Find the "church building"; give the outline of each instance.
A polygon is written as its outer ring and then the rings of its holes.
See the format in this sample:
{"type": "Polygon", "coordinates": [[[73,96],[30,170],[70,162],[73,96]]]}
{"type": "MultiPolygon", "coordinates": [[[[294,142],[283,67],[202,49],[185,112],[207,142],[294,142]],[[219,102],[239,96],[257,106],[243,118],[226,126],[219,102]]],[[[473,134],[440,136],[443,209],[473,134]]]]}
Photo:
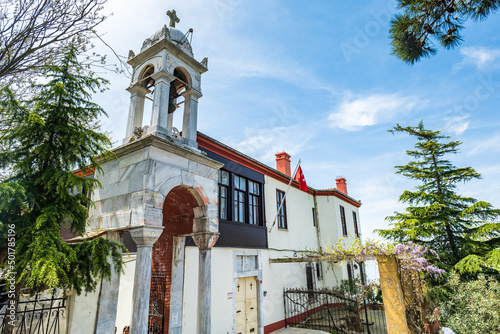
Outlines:
{"type": "Polygon", "coordinates": [[[117,275],[110,281],[102,280],[95,293],[70,297],[68,320],[68,334],[103,333],[121,333],[124,326],[130,326],[130,334],[160,333],[165,334],[224,334],[271,333],[285,326],[283,304],[283,288],[320,288],[337,286],[341,280],[358,275],[361,268],[354,264],[298,263],[274,263],[272,259],[300,257],[308,250],[323,249],[343,238],[348,243],[361,236],[359,212],[361,202],[348,195],[346,180],[340,177],[335,180],[337,187],[322,190],[309,187],[294,180],[295,173],[290,156],[286,152],[276,153],[276,166],[268,166],[198,131],[198,106],[202,101],[201,77],[208,69],[208,59],[196,60],[189,39],[192,29],[185,33],[174,27],[179,20],[174,11],[169,11],[170,25],[162,27],[145,40],[138,54],[130,52],[128,61],[134,72],[128,91],[130,96],[126,134],[121,145],[113,150],[116,159],[101,163],[104,173],[94,175],[104,186],[91,195],[96,206],[90,211],[88,237],[100,236],[124,243],[129,252],[122,255],[126,265],[124,273],[117,275]],[[174,124],[174,113],[183,112],[182,124],[174,124]],[[143,112],[151,112],[151,124],[143,124],[143,112]],[[145,110],[146,100],[151,100],[152,110],[145,110]]]}

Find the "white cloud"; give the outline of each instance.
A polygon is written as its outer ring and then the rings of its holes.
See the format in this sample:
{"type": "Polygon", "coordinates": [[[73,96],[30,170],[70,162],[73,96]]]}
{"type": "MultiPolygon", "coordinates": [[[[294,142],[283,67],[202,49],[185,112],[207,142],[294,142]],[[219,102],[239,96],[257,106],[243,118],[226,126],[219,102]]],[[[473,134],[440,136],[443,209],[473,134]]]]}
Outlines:
{"type": "Polygon", "coordinates": [[[210,64],[212,72],[217,72],[218,76],[226,81],[231,79],[250,78],[257,78],[274,79],[293,84],[299,87],[309,89],[319,89],[326,90],[330,92],[333,90],[330,85],[322,81],[312,70],[308,65],[295,60],[282,52],[277,48],[273,49],[266,41],[241,38],[235,38],[226,34],[225,42],[232,47],[209,50],[212,52],[213,60],[210,64]]]}
{"type": "Polygon", "coordinates": [[[472,148],[466,151],[471,155],[473,155],[487,152],[491,153],[500,151],[500,134],[496,134],[486,139],[477,141],[469,144],[469,145],[473,145],[473,148],[472,148]]]}
{"type": "Polygon", "coordinates": [[[496,61],[500,56],[500,49],[495,49],[483,47],[465,47],[460,50],[460,53],[464,56],[463,60],[461,64],[471,64],[477,67],[478,69],[483,70],[491,69],[493,67],[499,67],[496,61]]]}
{"type": "Polygon", "coordinates": [[[296,126],[280,127],[265,129],[257,129],[253,128],[245,130],[245,139],[237,143],[232,144],[236,149],[256,159],[271,164],[274,160],[275,154],[284,151],[293,156],[304,150],[307,144],[313,136],[310,133],[310,131],[301,131],[302,126],[296,126]]]}
{"type": "Polygon", "coordinates": [[[466,131],[469,128],[470,122],[468,119],[470,115],[457,115],[453,116],[449,116],[445,121],[446,122],[444,128],[445,131],[454,133],[455,135],[459,135],[466,131]]]}
{"type": "Polygon", "coordinates": [[[355,95],[349,92],[347,92],[343,99],[334,112],[329,115],[330,126],[334,128],[339,128],[350,131],[356,131],[365,127],[392,120],[394,116],[402,112],[406,112],[414,108],[417,103],[416,97],[412,96],[403,96],[400,94],[389,94],[355,95]]]}

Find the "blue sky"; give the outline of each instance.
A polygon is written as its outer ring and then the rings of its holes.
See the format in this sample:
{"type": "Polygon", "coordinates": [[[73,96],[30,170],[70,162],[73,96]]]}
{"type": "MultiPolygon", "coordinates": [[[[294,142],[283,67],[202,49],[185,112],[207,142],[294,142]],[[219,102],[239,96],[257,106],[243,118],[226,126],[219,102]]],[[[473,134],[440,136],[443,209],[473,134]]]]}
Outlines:
{"type": "MultiPolygon", "coordinates": [[[[406,207],[397,200],[404,189],[412,189],[416,184],[394,173],[394,166],[407,163],[404,151],[413,147],[413,139],[400,135],[395,136],[386,132],[396,124],[417,125],[422,118],[427,129],[441,130],[455,140],[463,141],[460,154],[450,158],[458,166],[473,166],[484,178],[461,186],[459,192],[491,203],[500,208],[500,121],[498,109],[500,102],[500,14],[480,23],[467,22],[463,36],[466,41],[459,47],[451,51],[439,49],[438,55],[409,67],[390,54],[388,33],[390,17],[396,12],[395,1],[370,0],[358,1],[279,1],[273,0],[155,1],[110,0],[103,11],[113,14],[97,30],[119,55],[127,55],[129,48],[138,53],[144,39],[168,22],[166,11],[175,8],[181,21],[176,27],[183,31],[194,28],[192,45],[196,59],[209,58],[209,71],[202,76],[202,89],[204,96],[200,99],[198,130],[274,167],[274,154],[284,150],[291,154],[293,166],[300,158],[308,186],[321,189],[335,186],[335,177],[342,175],[347,179],[349,194],[363,202],[359,215],[364,239],[378,237],[371,232],[377,228],[387,228],[384,217],[406,207]]],[[[100,73],[111,81],[110,89],[94,98],[110,115],[102,121],[105,130],[110,132],[117,146],[124,136],[130,95],[125,91],[131,81],[123,75],[100,73]]],[[[105,54],[110,52],[96,41],[98,51],[105,54]]],[[[179,127],[181,113],[177,112],[175,126],[179,127]]],[[[151,116],[146,108],[146,120],[151,116]]]]}

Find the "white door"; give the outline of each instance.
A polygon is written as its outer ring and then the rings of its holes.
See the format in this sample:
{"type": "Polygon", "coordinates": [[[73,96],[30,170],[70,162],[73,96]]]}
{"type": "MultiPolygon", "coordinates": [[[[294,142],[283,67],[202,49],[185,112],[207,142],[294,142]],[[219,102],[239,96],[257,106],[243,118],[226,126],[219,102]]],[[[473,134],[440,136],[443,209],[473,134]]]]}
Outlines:
{"type": "Polygon", "coordinates": [[[236,287],[236,334],[258,334],[258,323],[257,300],[257,282],[255,277],[245,277],[238,280],[236,287]]]}

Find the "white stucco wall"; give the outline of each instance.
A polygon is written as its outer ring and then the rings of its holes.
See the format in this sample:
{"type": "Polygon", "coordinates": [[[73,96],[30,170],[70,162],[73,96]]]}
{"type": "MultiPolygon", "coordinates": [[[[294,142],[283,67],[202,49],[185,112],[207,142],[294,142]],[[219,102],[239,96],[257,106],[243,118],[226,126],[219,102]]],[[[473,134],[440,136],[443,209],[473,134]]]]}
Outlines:
{"type": "Polygon", "coordinates": [[[305,263],[281,263],[269,264],[269,258],[293,257],[294,252],[270,251],[262,252],[263,280],[262,289],[267,292],[263,299],[261,311],[264,316],[264,325],[266,326],[285,319],[284,318],[283,288],[303,288],[307,286],[305,263]]]}
{"type": "Polygon", "coordinates": [[[235,305],[234,288],[234,279],[233,249],[221,248],[216,248],[212,250],[212,333],[234,333],[235,328],[234,323],[234,309],[235,305]]]}
{"type": "Polygon", "coordinates": [[[101,288],[101,284],[99,283],[95,291],[88,293],[83,293],[80,295],[72,295],[70,299],[69,308],[70,312],[68,324],[68,334],[93,334],[95,329],[95,325],[97,310],[97,306],[100,288],[101,288]]]}
{"type": "MultiPolygon", "coordinates": [[[[291,263],[269,264],[269,258],[293,257],[295,252],[289,251],[267,250],[255,250],[232,248],[213,248],[212,253],[212,333],[235,333],[235,296],[238,277],[255,276],[260,284],[258,296],[260,300],[259,311],[261,316],[259,323],[261,332],[265,326],[284,320],[283,297],[283,288],[305,288],[307,284],[305,263],[291,263]],[[243,254],[259,254],[259,266],[255,272],[247,275],[237,271],[235,264],[235,256],[243,254]]],[[[198,249],[194,247],[185,247],[185,269],[183,302],[184,308],[182,320],[183,328],[183,333],[196,333],[198,269],[198,249]]],[[[335,286],[342,277],[342,269],[336,265],[331,266],[323,264],[323,280],[318,280],[315,270],[313,275],[316,287],[335,286]]]]}
{"type": "MultiPolygon", "coordinates": [[[[313,196],[304,191],[290,187],[286,197],[286,211],[288,228],[286,230],[278,228],[278,222],[275,223],[271,233],[268,233],[268,246],[272,249],[282,249],[295,250],[318,249],[318,243],[317,230],[313,223],[312,209],[314,206],[314,200],[313,196]]],[[[267,176],[265,178],[265,203],[267,227],[271,227],[275,218],[277,210],[276,197],[276,193],[277,189],[285,192],[287,185],[267,176]]]]}
{"type": "MultiPolygon", "coordinates": [[[[197,247],[185,247],[185,266],[183,303],[182,330],[183,333],[197,333],[197,303],[198,281],[198,251],[197,247]]],[[[212,266],[212,282],[213,280],[213,272],[215,268],[212,266]]],[[[212,262],[213,264],[213,257],[212,262]]]]}
{"type": "Polygon", "coordinates": [[[125,273],[121,275],[120,280],[119,293],[117,311],[116,325],[117,329],[117,333],[122,333],[124,326],[131,326],[132,310],[132,299],[133,289],[135,270],[135,254],[131,254],[130,256],[124,256],[125,268],[124,266],[125,273]]]}
{"type": "MultiPolygon", "coordinates": [[[[97,312],[97,307],[101,285],[100,282],[95,291],[91,293],[78,295],[74,295],[70,297],[70,311],[68,329],[68,334],[93,334],[95,329],[95,324],[97,312]]],[[[125,267],[124,266],[125,273],[120,275],[120,281],[118,301],[116,325],[117,329],[117,333],[122,333],[123,327],[131,323],[133,285],[135,270],[135,254],[124,257],[125,267]]]]}
{"type": "Polygon", "coordinates": [[[321,246],[323,247],[333,244],[341,238],[345,240],[347,244],[353,242],[355,238],[355,234],[352,211],[356,212],[359,233],[362,237],[360,222],[359,209],[356,207],[334,196],[318,196],[317,199],[319,225],[321,230],[321,246]],[[344,206],[346,223],[348,234],[347,238],[343,235],[340,211],[340,206],[344,206]]]}

